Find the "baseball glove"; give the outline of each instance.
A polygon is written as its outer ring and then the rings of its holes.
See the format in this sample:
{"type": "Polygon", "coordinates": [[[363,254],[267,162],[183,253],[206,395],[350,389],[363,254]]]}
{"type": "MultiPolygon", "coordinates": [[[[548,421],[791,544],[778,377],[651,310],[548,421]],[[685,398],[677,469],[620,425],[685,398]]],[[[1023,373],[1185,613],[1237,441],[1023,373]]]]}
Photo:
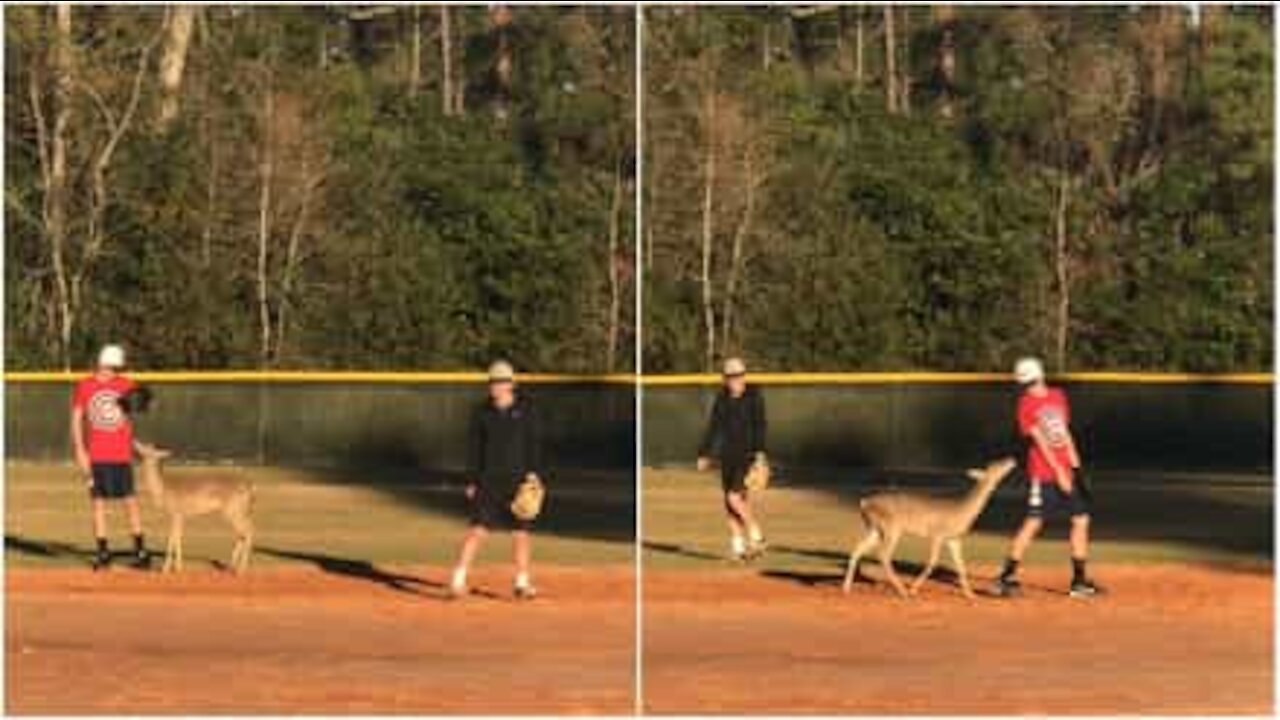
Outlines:
{"type": "Polygon", "coordinates": [[[125,414],[131,416],[146,412],[149,408],[153,399],[153,394],[149,387],[139,384],[119,397],[118,404],[125,414]]]}
{"type": "Polygon", "coordinates": [[[541,480],[536,474],[530,472],[520,484],[511,503],[510,508],[513,515],[519,520],[527,522],[535,520],[541,512],[546,493],[545,487],[541,480]]]}
{"type": "Polygon", "coordinates": [[[771,471],[765,453],[759,451],[756,456],[744,479],[744,485],[750,494],[766,490],[771,479],[771,471]]]}

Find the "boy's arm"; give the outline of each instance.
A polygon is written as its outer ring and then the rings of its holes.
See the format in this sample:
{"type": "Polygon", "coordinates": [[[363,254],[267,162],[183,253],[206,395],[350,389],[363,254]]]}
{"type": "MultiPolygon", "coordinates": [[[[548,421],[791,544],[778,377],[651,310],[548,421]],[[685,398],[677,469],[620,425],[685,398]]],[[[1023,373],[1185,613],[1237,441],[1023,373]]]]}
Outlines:
{"type": "Polygon", "coordinates": [[[1061,466],[1049,442],[1039,427],[1031,428],[1030,436],[1053,471],[1055,481],[1063,491],[1069,493],[1072,489],[1069,471],[1061,466]]]}
{"type": "Polygon", "coordinates": [[[73,458],[78,468],[87,475],[91,472],[90,460],[84,440],[84,408],[79,405],[74,405],[71,411],[71,434],[73,449],[73,458]]]}
{"type": "Polygon", "coordinates": [[[698,458],[697,466],[699,470],[705,470],[709,465],[709,456],[716,442],[720,432],[721,412],[721,401],[718,394],[713,405],[711,413],[698,448],[698,458]]]}
{"type": "Polygon", "coordinates": [[[1069,457],[1072,469],[1079,469],[1081,466],[1081,462],[1073,434],[1068,430],[1066,434],[1066,439],[1069,457]]]}

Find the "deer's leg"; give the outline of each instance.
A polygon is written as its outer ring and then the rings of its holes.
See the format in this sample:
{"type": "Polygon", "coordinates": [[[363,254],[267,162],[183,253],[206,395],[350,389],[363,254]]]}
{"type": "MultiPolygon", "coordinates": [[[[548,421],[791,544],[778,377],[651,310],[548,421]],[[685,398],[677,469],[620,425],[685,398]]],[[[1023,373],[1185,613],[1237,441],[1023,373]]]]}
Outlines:
{"type": "Polygon", "coordinates": [[[233,528],[237,537],[232,556],[231,567],[234,572],[239,573],[247,569],[252,546],[253,526],[252,521],[248,514],[247,502],[237,505],[227,513],[227,517],[233,528]]]}
{"type": "Polygon", "coordinates": [[[926,580],[934,570],[939,559],[941,548],[943,542],[942,538],[933,538],[931,541],[929,558],[924,568],[914,581],[910,587],[910,594],[915,595],[926,580]]]}
{"type": "Polygon", "coordinates": [[[961,588],[962,592],[966,598],[973,599],[975,596],[968,580],[961,547],[961,542],[960,538],[953,538],[947,541],[948,548],[952,557],[961,588]]]}
{"type": "Polygon", "coordinates": [[[176,530],[174,544],[175,542],[175,568],[177,572],[183,572],[183,546],[184,524],[182,516],[179,514],[175,516],[176,530]]]}
{"type": "Polygon", "coordinates": [[[909,597],[906,589],[893,567],[893,554],[901,538],[901,531],[889,533],[887,538],[880,548],[880,558],[887,577],[891,584],[901,597],[909,597]]]}
{"type": "Polygon", "coordinates": [[[879,543],[881,538],[878,531],[874,528],[870,528],[850,554],[842,590],[846,594],[850,592],[857,576],[860,562],[862,557],[879,543]]]}
{"type": "Polygon", "coordinates": [[[244,543],[242,548],[241,565],[241,572],[247,571],[252,554],[254,529],[250,520],[244,539],[244,543]]]}
{"type": "Polygon", "coordinates": [[[165,557],[162,569],[162,573],[168,573],[173,571],[176,543],[179,532],[180,521],[177,515],[170,517],[170,527],[166,543],[165,557]]]}

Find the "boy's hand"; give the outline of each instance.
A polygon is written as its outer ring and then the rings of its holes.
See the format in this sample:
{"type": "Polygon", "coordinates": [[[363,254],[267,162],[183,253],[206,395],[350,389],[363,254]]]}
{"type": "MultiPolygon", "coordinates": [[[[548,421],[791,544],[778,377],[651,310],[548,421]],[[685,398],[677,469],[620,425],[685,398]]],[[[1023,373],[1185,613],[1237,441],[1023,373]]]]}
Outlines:
{"type": "Polygon", "coordinates": [[[710,462],[708,458],[704,457],[699,457],[696,462],[696,470],[700,472],[704,472],[708,470],[710,466],[710,462]]]}
{"type": "Polygon", "coordinates": [[[1062,492],[1069,495],[1074,491],[1071,473],[1067,470],[1059,467],[1055,472],[1055,479],[1056,483],[1062,492]]]}
{"type": "Polygon", "coordinates": [[[474,500],[476,496],[477,491],[477,487],[475,483],[468,483],[465,488],[464,492],[465,496],[468,500],[474,500]]]}
{"type": "Polygon", "coordinates": [[[75,462],[78,469],[87,477],[91,477],[91,462],[88,453],[81,448],[77,448],[75,455],[75,462]]]}

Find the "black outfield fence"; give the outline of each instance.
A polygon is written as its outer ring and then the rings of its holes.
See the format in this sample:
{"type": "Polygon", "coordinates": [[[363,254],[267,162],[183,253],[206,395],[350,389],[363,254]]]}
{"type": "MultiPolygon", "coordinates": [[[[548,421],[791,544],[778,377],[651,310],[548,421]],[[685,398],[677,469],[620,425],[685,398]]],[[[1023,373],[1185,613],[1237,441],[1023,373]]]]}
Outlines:
{"type": "MultiPolygon", "coordinates": [[[[779,463],[799,467],[881,467],[934,469],[967,467],[1005,453],[1023,453],[1013,422],[1017,390],[1005,375],[762,375],[752,377],[766,395],[770,451],[779,463]]],[[[1059,383],[1069,392],[1073,413],[1073,426],[1088,465],[1099,470],[1270,473],[1273,463],[1273,382],[1267,375],[1240,376],[1096,375],[1067,376],[1059,383]]],[[[646,378],[643,400],[645,465],[691,464],[710,403],[719,386],[713,376],[646,378]]]]}
{"type": "MultiPolygon", "coordinates": [[[[156,405],[137,422],[138,437],[171,448],[183,462],[218,462],[303,467],[423,467],[448,471],[463,469],[466,461],[466,433],[471,412],[485,397],[484,377],[472,374],[416,375],[289,373],[156,373],[137,376],[155,390],[156,405]]],[[[581,377],[539,376],[521,385],[540,411],[549,461],[554,467],[626,470],[634,468],[634,387],[629,377],[581,377]]],[[[73,379],[62,375],[11,375],[6,379],[6,446],[8,459],[38,461],[69,459],[69,410],[73,379]]]]}
{"type": "MultiPolygon", "coordinates": [[[[138,424],[140,437],[173,448],[183,460],[294,466],[463,468],[467,419],[485,394],[482,375],[274,373],[172,374],[141,375],[156,390],[157,404],[138,424]]],[[[1004,376],[950,375],[753,375],[765,392],[770,428],[770,451],[780,464],[814,467],[958,468],[1022,448],[1012,425],[1016,390],[1004,376]]],[[[1269,376],[1070,376],[1061,383],[1071,395],[1076,433],[1090,466],[1102,470],[1268,473],[1272,470],[1273,385],[1269,376]]],[[[559,467],[627,470],[635,466],[634,384],[629,376],[579,377],[533,376],[522,385],[540,409],[551,463],[559,467]]],[[[717,387],[714,376],[658,376],[644,380],[644,464],[656,466],[692,463],[705,416],[717,387]]],[[[6,443],[8,459],[41,461],[69,459],[68,412],[73,378],[60,375],[14,375],[6,380],[6,443]]]]}

